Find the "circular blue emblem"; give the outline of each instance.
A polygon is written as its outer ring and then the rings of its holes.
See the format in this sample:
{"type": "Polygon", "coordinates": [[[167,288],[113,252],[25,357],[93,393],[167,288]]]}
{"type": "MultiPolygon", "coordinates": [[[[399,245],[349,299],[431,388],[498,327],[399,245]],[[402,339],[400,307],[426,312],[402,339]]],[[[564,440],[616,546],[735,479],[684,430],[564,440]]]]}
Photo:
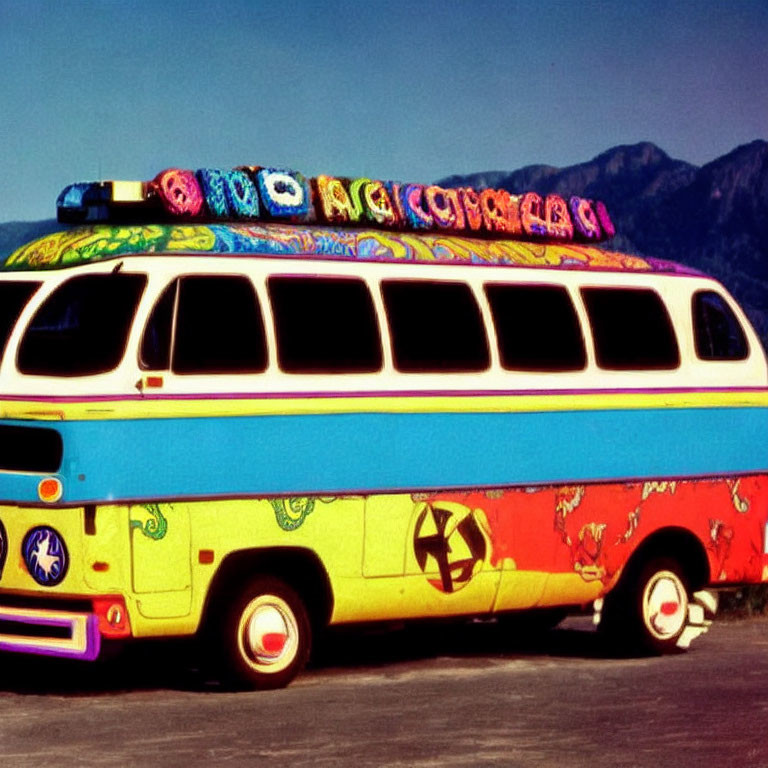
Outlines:
{"type": "Polygon", "coordinates": [[[50,587],[59,584],[65,576],[68,568],[68,554],[63,538],[55,529],[47,526],[38,526],[27,533],[23,542],[22,551],[25,563],[29,572],[36,581],[43,586],[50,587]]]}

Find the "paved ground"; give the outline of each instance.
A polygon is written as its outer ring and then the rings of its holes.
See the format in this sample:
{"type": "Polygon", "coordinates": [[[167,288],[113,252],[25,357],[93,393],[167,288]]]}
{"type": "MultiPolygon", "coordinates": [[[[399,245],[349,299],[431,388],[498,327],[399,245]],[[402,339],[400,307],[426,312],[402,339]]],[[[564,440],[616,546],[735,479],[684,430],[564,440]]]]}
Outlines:
{"type": "Polygon", "coordinates": [[[696,766],[768,766],[768,620],[720,623],[687,654],[661,658],[618,658],[605,651],[585,620],[571,620],[535,643],[515,643],[493,623],[372,634],[346,633],[330,639],[312,669],[285,691],[227,694],[200,680],[181,664],[184,646],[152,643],[136,648],[128,659],[98,667],[4,657],[0,687],[0,754],[8,766],[92,765],[427,766],[696,766]]]}

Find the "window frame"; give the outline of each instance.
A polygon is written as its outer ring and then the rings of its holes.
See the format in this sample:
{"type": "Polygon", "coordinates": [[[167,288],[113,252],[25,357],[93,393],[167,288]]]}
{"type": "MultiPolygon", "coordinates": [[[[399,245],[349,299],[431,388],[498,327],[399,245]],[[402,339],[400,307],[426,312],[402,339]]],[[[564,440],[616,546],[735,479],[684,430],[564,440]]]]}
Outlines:
{"type": "Polygon", "coordinates": [[[697,361],[704,364],[715,363],[742,363],[749,359],[752,351],[748,333],[742,321],[727,298],[720,292],[711,288],[698,288],[692,293],[690,303],[690,317],[693,340],[693,350],[697,361]],[[740,334],[744,351],[743,355],[735,357],[726,357],[718,356],[706,357],[701,355],[697,317],[697,303],[700,297],[715,296],[727,310],[729,317],[735,324],[740,334]]]}
{"type": "Polygon", "coordinates": [[[594,363],[600,371],[615,374],[667,374],[680,371],[684,363],[683,345],[673,318],[673,313],[661,293],[652,284],[618,284],[614,283],[602,284],[588,282],[580,285],[578,291],[584,310],[586,320],[591,338],[594,357],[594,363]],[[589,291],[600,292],[628,293],[645,294],[655,297],[659,305],[663,310],[667,328],[670,333],[669,337],[674,344],[675,359],[674,364],[666,365],[650,365],[646,364],[626,365],[606,365],[605,361],[601,359],[601,352],[596,331],[596,324],[592,322],[587,295],[589,291]]]}
{"type": "Polygon", "coordinates": [[[477,282],[468,276],[466,278],[454,276],[436,279],[425,276],[410,276],[393,273],[393,276],[382,276],[379,280],[379,287],[383,316],[382,320],[386,325],[392,369],[397,375],[422,377],[431,376],[460,376],[486,374],[493,371],[496,363],[496,353],[491,340],[495,340],[495,330],[488,321],[489,310],[486,297],[482,291],[478,291],[477,282]],[[476,312],[484,348],[484,363],[482,367],[474,368],[432,368],[425,370],[406,369],[399,366],[395,337],[395,330],[390,319],[385,292],[385,286],[391,283],[423,284],[439,286],[463,286],[471,299],[476,312]]]}
{"type": "Polygon", "coordinates": [[[488,307],[488,322],[495,337],[499,368],[505,373],[527,375],[576,375],[587,371],[590,363],[590,357],[583,319],[579,310],[578,302],[567,284],[558,282],[533,281],[533,280],[517,281],[496,279],[482,281],[482,293],[488,307]],[[509,367],[505,364],[501,335],[497,324],[492,301],[487,289],[497,287],[504,287],[517,288],[538,288],[551,289],[558,292],[566,297],[571,310],[580,342],[581,362],[578,367],[561,368],[528,367],[509,367]]]}
{"type": "Polygon", "coordinates": [[[140,267],[133,269],[122,270],[123,262],[109,270],[75,270],[71,273],[65,273],[60,280],[49,282],[41,280],[41,285],[36,289],[19,314],[15,327],[9,336],[8,343],[15,337],[15,345],[12,365],[16,374],[23,377],[49,378],[56,380],[75,380],[113,375],[127,363],[132,346],[132,340],[137,321],[141,316],[143,303],[150,290],[151,282],[148,270],[140,267]],[[21,364],[21,357],[27,335],[38,315],[53,297],[67,285],[75,281],[97,278],[107,279],[127,276],[141,279],[141,284],[137,289],[132,311],[126,324],[122,347],[114,365],[94,371],[80,372],[47,372],[24,370],[21,364]],[[26,315],[23,327],[20,327],[20,319],[26,315]]]}
{"type": "Polygon", "coordinates": [[[271,339],[268,325],[269,315],[265,311],[264,300],[253,277],[246,272],[218,271],[203,271],[172,274],[155,293],[147,312],[138,340],[136,351],[137,366],[142,375],[169,375],[184,380],[200,377],[214,377],[218,379],[225,376],[261,376],[268,372],[272,366],[271,339]],[[246,282],[252,291],[258,316],[261,322],[262,337],[264,346],[264,364],[261,369],[244,371],[233,370],[225,371],[180,371],[174,368],[177,336],[178,316],[182,280],[189,279],[217,279],[236,278],[246,282]],[[167,291],[175,286],[171,317],[168,356],[168,364],[166,368],[149,367],[143,357],[144,341],[154,312],[167,291]]]}
{"type": "Polygon", "coordinates": [[[315,378],[319,376],[373,376],[380,375],[385,371],[388,359],[384,333],[376,293],[376,284],[361,274],[347,274],[299,271],[293,272],[276,271],[264,273],[263,284],[271,323],[270,340],[273,345],[275,366],[279,373],[292,379],[304,376],[315,378]],[[281,358],[281,348],[280,333],[278,329],[278,313],[273,299],[270,284],[272,280],[297,280],[323,282],[342,282],[359,284],[364,288],[372,323],[371,330],[375,331],[375,338],[377,357],[376,367],[353,370],[291,370],[283,366],[281,358]]]}

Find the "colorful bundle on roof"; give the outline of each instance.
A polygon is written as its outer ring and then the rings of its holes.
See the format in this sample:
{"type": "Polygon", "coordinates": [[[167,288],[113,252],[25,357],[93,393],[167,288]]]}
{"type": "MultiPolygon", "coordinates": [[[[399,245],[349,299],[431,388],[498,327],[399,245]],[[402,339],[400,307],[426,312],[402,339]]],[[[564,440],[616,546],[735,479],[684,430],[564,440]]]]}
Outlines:
{"type": "Polygon", "coordinates": [[[350,179],[323,175],[310,179],[295,171],[244,165],[233,170],[201,169],[195,171],[173,168],[162,171],[151,182],[123,182],[111,181],[73,184],[64,189],[57,201],[58,220],[69,223],[100,221],[273,221],[351,226],[360,225],[407,231],[438,231],[464,234],[563,241],[600,241],[613,237],[615,230],[604,203],[574,196],[567,200],[554,194],[543,197],[533,191],[515,195],[503,189],[442,188],[436,185],[406,184],[362,178],[350,179]]]}

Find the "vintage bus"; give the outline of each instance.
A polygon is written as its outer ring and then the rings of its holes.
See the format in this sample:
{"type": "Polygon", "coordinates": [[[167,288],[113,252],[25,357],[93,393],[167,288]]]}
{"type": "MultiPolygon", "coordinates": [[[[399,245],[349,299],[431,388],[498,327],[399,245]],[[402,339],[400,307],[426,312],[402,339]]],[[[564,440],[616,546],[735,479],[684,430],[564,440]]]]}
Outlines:
{"type": "Polygon", "coordinates": [[[715,588],[768,582],[768,369],[761,345],[740,307],[718,282],[680,266],[600,249],[595,242],[613,233],[606,207],[594,201],[320,177],[309,180],[295,172],[250,167],[229,171],[166,171],[151,182],[77,184],[65,189],[58,202],[63,229],[14,251],[0,269],[0,645],[2,650],[94,660],[108,641],[196,635],[222,680],[232,685],[266,688],[285,685],[304,667],[314,633],[344,623],[560,611],[593,605],[600,628],[616,640],[657,653],[679,649],[708,626],[715,588]]]}

